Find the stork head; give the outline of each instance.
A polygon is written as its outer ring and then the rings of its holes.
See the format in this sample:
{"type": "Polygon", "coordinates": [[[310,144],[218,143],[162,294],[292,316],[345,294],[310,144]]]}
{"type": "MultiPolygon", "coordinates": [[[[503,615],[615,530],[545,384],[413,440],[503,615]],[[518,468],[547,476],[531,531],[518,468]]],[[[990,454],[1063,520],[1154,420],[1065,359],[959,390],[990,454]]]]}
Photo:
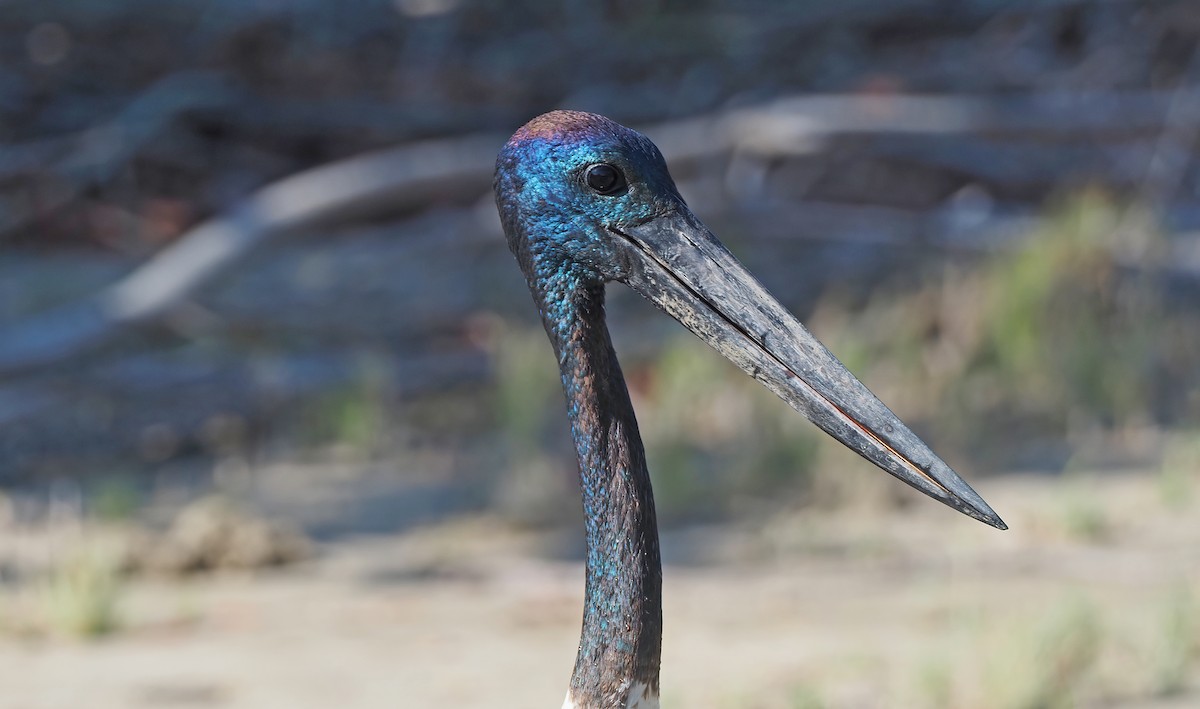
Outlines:
{"type": "Polygon", "coordinates": [[[614,229],[639,224],[681,208],[686,209],[657,147],[647,137],[596,114],[572,111],[553,111],[533,119],[514,134],[498,156],[495,184],[497,201],[510,246],[530,275],[530,267],[560,272],[565,268],[604,280],[621,280],[624,262],[613,238],[614,229]]]}
{"type": "MultiPolygon", "coordinates": [[[[535,295],[569,299],[571,290],[580,284],[620,281],[639,292],[839,441],[899,479],[967,515],[1003,530],[1007,526],[985,501],[918,438],[753,277],[687,207],[676,188],[659,151],[649,139],[600,115],[556,110],[533,119],[514,134],[498,156],[494,187],[505,233],[535,295]]],[[[546,319],[567,312],[556,308],[546,319]]]]}

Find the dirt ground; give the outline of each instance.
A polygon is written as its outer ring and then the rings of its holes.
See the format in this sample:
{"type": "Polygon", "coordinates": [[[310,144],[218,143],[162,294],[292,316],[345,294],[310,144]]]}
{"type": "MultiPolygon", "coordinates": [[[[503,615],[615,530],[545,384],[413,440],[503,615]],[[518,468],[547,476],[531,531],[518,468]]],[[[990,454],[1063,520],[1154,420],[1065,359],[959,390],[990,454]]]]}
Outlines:
{"type": "MultiPolygon", "coordinates": [[[[1193,594],[1200,583],[1200,520],[1192,503],[1165,500],[1159,483],[1150,474],[1120,474],[1061,481],[1021,476],[981,480],[979,487],[1013,529],[1000,533],[921,499],[903,509],[782,513],[758,523],[666,534],[663,707],[1139,707],[1200,707],[1200,679],[1195,654],[1200,629],[1193,594]]],[[[582,568],[541,535],[512,533],[485,519],[472,518],[425,528],[401,536],[349,538],[322,546],[316,559],[281,571],[212,576],[196,581],[132,580],[121,594],[119,630],[97,641],[0,634],[0,707],[7,709],[206,707],[261,709],[440,707],[558,707],[572,666],[582,599],[582,568]]],[[[0,610],[23,607],[12,591],[0,596],[0,610]]]]}

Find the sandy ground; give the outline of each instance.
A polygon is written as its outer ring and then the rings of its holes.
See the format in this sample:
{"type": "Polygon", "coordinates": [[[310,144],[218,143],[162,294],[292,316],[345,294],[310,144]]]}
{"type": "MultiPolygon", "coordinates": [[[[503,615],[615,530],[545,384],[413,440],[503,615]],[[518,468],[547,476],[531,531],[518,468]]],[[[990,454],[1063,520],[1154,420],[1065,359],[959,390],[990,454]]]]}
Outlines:
{"type": "MultiPolygon", "coordinates": [[[[1193,505],[1173,510],[1147,476],[1122,475],[1091,479],[1071,486],[1033,478],[989,479],[979,486],[1013,528],[1001,534],[921,499],[904,510],[782,514],[760,523],[668,534],[666,538],[663,707],[1029,707],[1028,691],[1042,675],[1070,674],[1071,658],[1086,657],[1072,700],[1076,706],[1200,707],[1200,667],[1185,655],[1183,680],[1168,681],[1174,626],[1194,646],[1198,629],[1189,599],[1200,587],[1200,520],[1193,505]]],[[[0,708],[11,709],[203,707],[271,709],[421,707],[558,707],[572,666],[582,599],[582,566],[547,558],[545,537],[504,532],[495,524],[476,519],[430,527],[401,536],[350,539],[323,548],[317,560],[277,572],[211,577],[192,582],[132,581],[121,597],[122,629],[99,641],[0,635],[0,708]]]]}

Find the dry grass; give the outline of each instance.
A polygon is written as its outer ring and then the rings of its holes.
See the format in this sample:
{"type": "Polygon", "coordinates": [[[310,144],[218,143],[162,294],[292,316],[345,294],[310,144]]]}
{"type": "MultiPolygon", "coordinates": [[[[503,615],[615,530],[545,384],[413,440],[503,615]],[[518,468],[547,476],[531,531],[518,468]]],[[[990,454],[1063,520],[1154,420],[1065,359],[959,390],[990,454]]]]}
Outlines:
{"type": "MultiPolygon", "coordinates": [[[[687,551],[687,566],[668,565],[665,575],[664,707],[694,708],[892,707],[982,709],[1194,706],[1198,698],[1196,587],[1200,577],[1193,550],[1200,544],[1200,522],[1165,508],[1155,475],[1082,476],[1113,531],[1102,543],[1065,533],[1060,523],[1064,483],[1042,478],[989,479],[979,485],[1014,527],[998,533],[936,506],[779,512],[766,522],[665,534],[668,557],[687,551]]],[[[558,533],[521,533],[483,519],[420,530],[403,537],[339,543],[305,569],[264,576],[224,576],[187,582],[128,580],[111,593],[107,573],[63,573],[64,604],[62,628],[96,629],[119,608],[121,622],[103,644],[64,642],[75,630],[0,637],[1,707],[76,706],[83,695],[92,707],[168,706],[165,699],[203,689],[235,709],[326,707],[338,687],[344,702],[365,708],[392,706],[399,691],[415,706],[542,706],[559,702],[577,639],[583,580],[577,563],[542,559],[536,552],[558,533]],[[54,677],[75,677],[59,704],[45,699],[54,677]],[[187,598],[187,623],[160,621],[179,617],[181,598],[187,598]]],[[[1,604],[6,617],[43,606],[1,604]]]]}
{"type": "Polygon", "coordinates": [[[81,638],[94,638],[114,632],[119,626],[118,607],[122,584],[116,562],[98,551],[90,551],[68,557],[55,566],[39,587],[38,595],[46,628],[58,634],[81,638]]]}

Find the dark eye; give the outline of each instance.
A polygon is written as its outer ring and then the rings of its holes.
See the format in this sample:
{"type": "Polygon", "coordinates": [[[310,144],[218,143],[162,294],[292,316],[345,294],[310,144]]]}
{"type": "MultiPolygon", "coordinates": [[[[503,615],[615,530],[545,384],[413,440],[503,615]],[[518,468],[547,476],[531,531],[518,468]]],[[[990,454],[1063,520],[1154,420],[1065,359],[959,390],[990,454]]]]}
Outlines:
{"type": "Polygon", "coordinates": [[[625,179],[619,169],[610,164],[601,163],[590,166],[587,170],[586,180],[589,187],[599,193],[605,195],[611,195],[617,193],[625,187],[625,179]]]}

